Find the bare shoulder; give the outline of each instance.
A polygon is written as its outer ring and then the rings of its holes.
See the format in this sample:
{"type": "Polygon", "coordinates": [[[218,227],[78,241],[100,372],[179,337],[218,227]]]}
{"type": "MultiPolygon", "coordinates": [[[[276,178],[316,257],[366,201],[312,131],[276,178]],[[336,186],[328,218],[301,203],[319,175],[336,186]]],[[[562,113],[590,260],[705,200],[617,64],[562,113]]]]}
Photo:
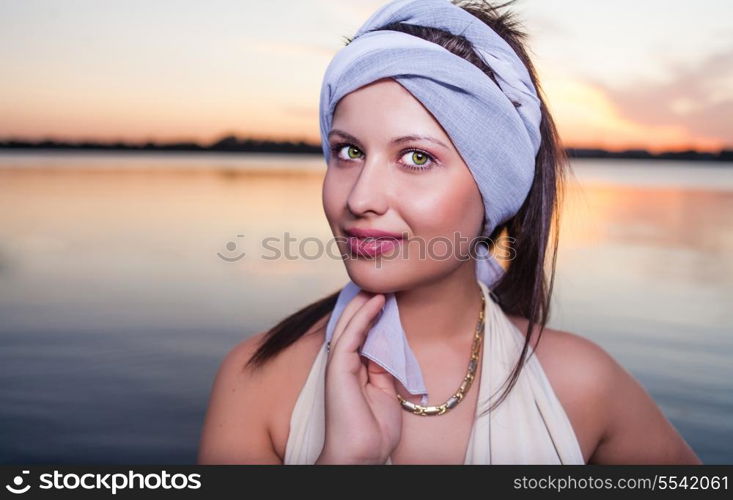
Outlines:
{"type": "Polygon", "coordinates": [[[299,390],[305,381],[309,367],[323,341],[328,313],[298,339],[258,367],[248,363],[266,339],[268,331],[259,332],[236,344],[223,358],[213,383],[198,452],[198,464],[282,464],[284,447],[283,432],[287,435],[290,414],[299,390]],[[290,404],[290,411],[282,415],[290,404]]]}
{"type": "MultiPolygon", "coordinates": [[[[610,464],[696,464],[701,463],[689,446],[665,416],[651,396],[637,380],[600,345],[581,335],[563,330],[544,328],[536,349],[536,354],[553,388],[566,411],[575,431],[587,463],[610,464]]],[[[526,335],[528,323],[527,319],[510,316],[510,320],[526,335]]],[[[536,336],[540,329],[536,324],[532,332],[532,346],[537,341],[536,336]]]]}
{"type": "Polygon", "coordinates": [[[234,346],[225,356],[220,364],[212,386],[199,445],[197,463],[202,464],[277,464],[277,457],[272,448],[267,429],[267,399],[262,397],[269,377],[266,370],[255,371],[246,368],[246,364],[256,350],[264,335],[264,332],[250,337],[234,346]]]}

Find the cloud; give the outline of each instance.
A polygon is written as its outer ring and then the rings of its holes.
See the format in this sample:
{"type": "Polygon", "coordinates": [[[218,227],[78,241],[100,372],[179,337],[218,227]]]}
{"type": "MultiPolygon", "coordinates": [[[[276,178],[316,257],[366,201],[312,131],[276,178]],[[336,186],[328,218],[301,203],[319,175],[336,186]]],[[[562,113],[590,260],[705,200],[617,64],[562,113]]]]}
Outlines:
{"type": "Polygon", "coordinates": [[[672,77],[662,82],[638,82],[632,86],[613,87],[601,82],[593,82],[596,86],[600,87],[618,110],[619,115],[638,124],[652,127],[670,125],[682,125],[692,140],[719,141],[727,145],[733,145],[733,124],[730,118],[733,114],[733,47],[704,57],[697,64],[685,66],[668,61],[667,66],[672,77]]]}

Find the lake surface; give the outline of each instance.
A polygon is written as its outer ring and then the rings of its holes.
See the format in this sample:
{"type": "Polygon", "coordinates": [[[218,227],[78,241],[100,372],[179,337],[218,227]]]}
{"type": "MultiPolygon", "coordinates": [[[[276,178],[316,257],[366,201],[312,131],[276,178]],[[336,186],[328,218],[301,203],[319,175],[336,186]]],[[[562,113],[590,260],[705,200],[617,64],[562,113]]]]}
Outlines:
{"type": "MultiPolygon", "coordinates": [[[[274,325],[282,317],[343,286],[349,280],[341,260],[330,257],[266,260],[260,242],[266,237],[290,237],[309,251],[332,237],[321,206],[321,184],[325,167],[320,156],[296,156],[193,153],[0,153],[0,463],[193,463],[212,381],[224,354],[242,339],[274,325]]],[[[704,462],[733,464],[733,164],[611,160],[574,160],[562,217],[551,326],[580,334],[600,344],[637,378],[704,462]]]]}

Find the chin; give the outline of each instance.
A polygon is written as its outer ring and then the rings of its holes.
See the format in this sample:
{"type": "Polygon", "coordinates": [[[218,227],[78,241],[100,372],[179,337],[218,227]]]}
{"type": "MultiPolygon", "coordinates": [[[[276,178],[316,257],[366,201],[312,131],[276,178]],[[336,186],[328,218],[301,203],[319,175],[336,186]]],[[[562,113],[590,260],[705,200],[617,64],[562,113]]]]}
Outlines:
{"type": "Polygon", "coordinates": [[[410,282],[408,278],[407,267],[404,262],[389,261],[387,260],[356,259],[345,262],[347,272],[351,280],[360,288],[371,293],[379,293],[383,294],[392,293],[410,286],[410,282]]]}

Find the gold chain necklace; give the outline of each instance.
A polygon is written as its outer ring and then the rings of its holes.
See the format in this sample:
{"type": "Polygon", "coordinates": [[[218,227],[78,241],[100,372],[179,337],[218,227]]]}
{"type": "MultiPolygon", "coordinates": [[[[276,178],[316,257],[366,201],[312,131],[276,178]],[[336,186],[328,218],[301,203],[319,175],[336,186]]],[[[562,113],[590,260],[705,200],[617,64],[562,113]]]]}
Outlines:
{"type": "Polygon", "coordinates": [[[479,315],[472,345],[472,351],[467,373],[458,389],[450,398],[440,405],[436,406],[424,406],[407,401],[398,394],[397,397],[400,402],[403,409],[417,415],[426,416],[441,415],[454,408],[463,400],[465,395],[471,386],[475,377],[484,330],[485,295],[481,289],[482,306],[479,315]]]}
{"type": "MultiPolygon", "coordinates": [[[[443,404],[436,406],[423,406],[406,400],[397,393],[397,398],[400,402],[403,409],[417,415],[424,416],[441,415],[457,406],[463,399],[465,395],[470,388],[475,377],[484,330],[485,295],[481,289],[481,295],[482,303],[472,344],[472,351],[467,373],[457,391],[447,400],[443,404]]],[[[328,341],[326,347],[327,352],[330,351],[330,341],[328,341]]]]}

